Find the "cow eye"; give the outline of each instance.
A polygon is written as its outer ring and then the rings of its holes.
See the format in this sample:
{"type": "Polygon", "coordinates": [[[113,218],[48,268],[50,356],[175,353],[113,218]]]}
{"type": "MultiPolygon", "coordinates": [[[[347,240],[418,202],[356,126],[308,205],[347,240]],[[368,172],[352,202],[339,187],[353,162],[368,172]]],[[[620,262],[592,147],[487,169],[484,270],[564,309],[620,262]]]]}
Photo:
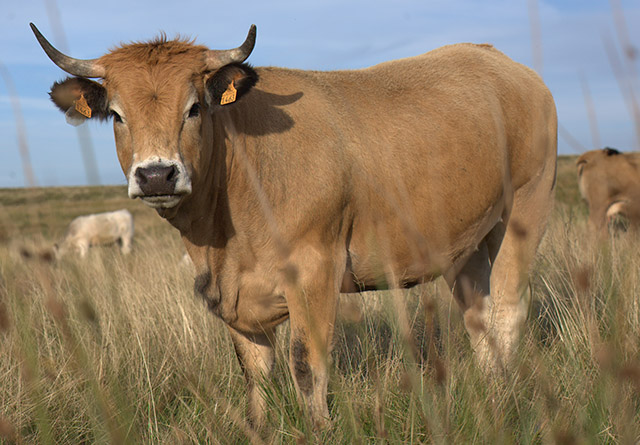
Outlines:
{"type": "Polygon", "coordinates": [[[114,110],[110,110],[110,113],[114,120],[114,122],[121,123],[122,123],[122,119],[120,115],[115,111],[114,110]]]}
{"type": "Polygon", "coordinates": [[[200,104],[195,102],[189,111],[189,115],[188,116],[189,118],[198,117],[200,114],[200,104]]]}

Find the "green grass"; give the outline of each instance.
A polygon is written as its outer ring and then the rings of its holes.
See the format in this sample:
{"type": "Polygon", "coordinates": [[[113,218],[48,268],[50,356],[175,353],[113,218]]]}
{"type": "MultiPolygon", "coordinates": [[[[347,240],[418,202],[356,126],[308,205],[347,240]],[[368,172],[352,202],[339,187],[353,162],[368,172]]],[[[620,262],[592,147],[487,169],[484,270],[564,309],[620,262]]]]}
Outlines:
{"type": "Polygon", "coordinates": [[[178,233],[142,204],[127,199],[124,187],[0,190],[0,294],[0,442],[13,443],[305,443],[637,443],[640,439],[640,309],[637,297],[640,286],[640,242],[624,235],[603,246],[591,241],[586,230],[586,211],[577,194],[573,158],[561,158],[559,165],[558,202],[531,278],[534,300],[514,370],[498,380],[486,377],[475,365],[458,309],[440,280],[407,292],[405,300],[419,361],[415,363],[406,352],[390,293],[343,296],[338,322],[329,389],[329,406],[333,421],[330,429],[316,434],[308,424],[297,401],[286,362],[288,325],[281,326],[276,372],[263,388],[269,404],[268,428],[257,437],[245,422],[244,380],[225,328],[193,294],[193,271],[177,265],[183,251],[178,233]],[[114,246],[91,250],[87,262],[70,257],[53,264],[46,254],[50,245],[60,237],[70,219],[82,213],[128,208],[134,215],[137,233],[132,255],[122,256],[114,246]]]}

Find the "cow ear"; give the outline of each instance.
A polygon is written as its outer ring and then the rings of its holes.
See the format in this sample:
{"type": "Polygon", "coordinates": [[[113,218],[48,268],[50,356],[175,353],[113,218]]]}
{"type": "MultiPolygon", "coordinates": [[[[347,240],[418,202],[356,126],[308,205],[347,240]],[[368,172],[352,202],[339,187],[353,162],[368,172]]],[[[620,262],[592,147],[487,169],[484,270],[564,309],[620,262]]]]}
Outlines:
{"type": "Polygon", "coordinates": [[[222,106],[229,105],[237,101],[249,91],[258,82],[258,75],[254,69],[248,64],[244,63],[232,63],[221,68],[212,74],[205,80],[206,90],[206,98],[210,109],[214,110],[222,106]]]}
{"type": "Polygon", "coordinates": [[[100,83],[81,77],[70,77],[61,82],[55,82],[51,88],[50,97],[53,102],[59,109],[65,113],[68,122],[73,125],[78,125],[88,118],[97,118],[101,120],[106,120],[109,116],[107,102],[107,95],[106,90],[100,83]]]}
{"type": "Polygon", "coordinates": [[[579,159],[576,163],[577,169],[578,171],[577,174],[579,178],[582,174],[585,166],[587,162],[586,160],[581,160],[579,159]]]}

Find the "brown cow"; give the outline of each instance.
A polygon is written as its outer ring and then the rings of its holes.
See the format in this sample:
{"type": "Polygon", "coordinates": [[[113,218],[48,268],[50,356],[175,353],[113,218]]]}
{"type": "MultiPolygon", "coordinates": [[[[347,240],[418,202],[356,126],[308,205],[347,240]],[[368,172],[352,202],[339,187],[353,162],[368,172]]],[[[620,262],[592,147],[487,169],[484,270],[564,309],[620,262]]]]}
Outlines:
{"type": "Polygon", "coordinates": [[[328,417],[327,403],[328,357],[331,347],[339,292],[378,286],[406,287],[444,274],[464,312],[465,323],[480,362],[487,368],[499,367],[513,354],[526,313],[527,275],[552,207],[556,165],[557,124],[554,100],[535,72],[513,61],[489,45],[460,44],[444,47],[422,55],[353,71],[319,72],[268,67],[255,69],[244,63],[254,46],[256,30],[252,27],[243,46],[229,51],[211,50],[188,42],[159,40],[122,46],[95,60],[77,60],[59,53],[33,28],[48,57],[74,77],[53,85],[52,100],[65,112],[76,115],[90,108],[94,116],[105,119],[112,115],[118,156],[127,179],[130,198],[139,197],[179,230],[196,269],[195,289],[228,327],[248,383],[250,418],[259,423],[264,415],[265,404],[256,383],[273,369],[275,327],[287,319],[291,320],[290,365],[296,387],[314,422],[322,425],[328,417]]]}
{"type": "Polygon", "coordinates": [[[606,235],[609,229],[616,229],[622,226],[637,229],[640,224],[640,153],[622,153],[615,149],[607,147],[601,150],[592,150],[581,155],[576,162],[579,189],[582,196],[586,201],[589,209],[589,224],[590,228],[601,235],[606,235]]]}

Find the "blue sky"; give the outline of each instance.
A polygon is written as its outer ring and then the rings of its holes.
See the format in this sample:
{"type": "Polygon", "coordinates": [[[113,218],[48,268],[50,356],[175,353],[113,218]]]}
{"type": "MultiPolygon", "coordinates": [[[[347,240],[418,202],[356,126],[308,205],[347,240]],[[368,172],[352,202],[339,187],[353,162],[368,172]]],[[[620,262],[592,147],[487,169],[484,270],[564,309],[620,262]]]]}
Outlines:
{"type": "MultiPolygon", "coordinates": [[[[624,59],[614,11],[621,12],[627,25],[628,41],[640,49],[640,27],[628,25],[640,23],[640,2],[625,0],[563,0],[559,1],[491,0],[299,1],[292,0],[225,2],[216,1],[114,0],[98,3],[76,0],[4,0],[0,13],[0,63],[13,82],[24,121],[25,135],[37,184],[42,186],[81,185],[89,183],[124,184],[125,179],[117,161],[111,125],[88,122],[82,134],[89,133],[99,174],[88,175],[79,141],[79,133],[49,101],[47,93],[52,83],[66,75],[50,62],[37,43],[28,25],[32,21],[55,46],[78,58],[96,58],[118,43],[146,40],[163,31],[170,35],[188,36],[212,48],[235,47],[243,41],[251,23],[259,26],[256,48],[248,61],[256,66],[269,65],[321,70],[361,68],[387,60],[416,55],[446,44],[467,41],[492,44],[518,62],[540,70],[556,101],[562,132],[559,139],[559,153],[571,154],[605,145],[627,150],[640,150],[628,101],[629,91],[622,92],[610,56],[628,62],[624,77],[640,95],[638,59],[624,59]],[[542,64],[534,56],[529,10],[532,4],[537,7],[540,25],[542,64]],[[591,125],[584,89],[593,104],[596,126],[591,125]]],[[[6,74],[0,77],[0,187],[21,187],[27,184],[20,155],[16,120],[6,74]]]]}

